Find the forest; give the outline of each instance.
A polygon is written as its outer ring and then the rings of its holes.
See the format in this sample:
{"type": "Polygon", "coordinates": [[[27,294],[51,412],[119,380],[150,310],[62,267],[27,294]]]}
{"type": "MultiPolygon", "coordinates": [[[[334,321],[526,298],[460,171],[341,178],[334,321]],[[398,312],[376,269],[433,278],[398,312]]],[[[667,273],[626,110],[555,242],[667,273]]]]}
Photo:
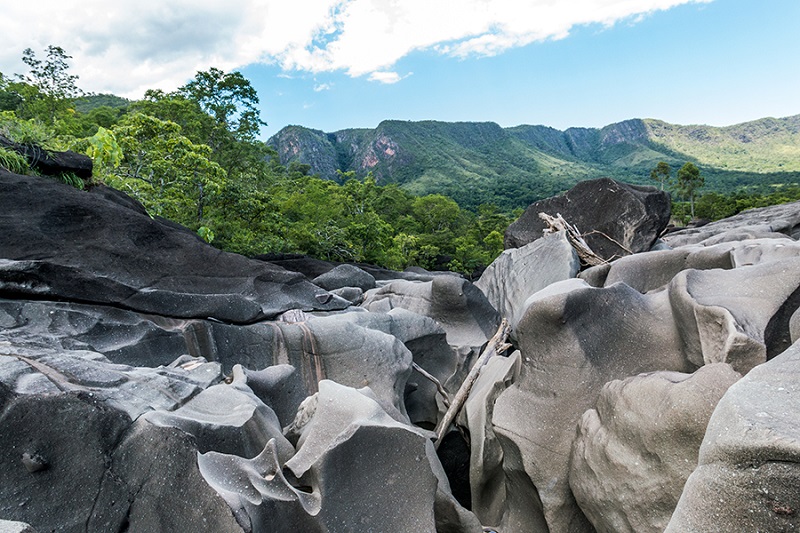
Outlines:
{"type": "MultiPolygon", "coordinates": [[[[21,74],[0,74],[0,134],[16,143],[37,145],[50,150],[72,150],[90,155],[95,165],[91,185],[102,183],[125,192],[140,201],[152,217],[163,217],[186,226],[217,248],[250,256],[271,253],[299,253],[330,261],[363,262],[401,270],[410,266],[452,270],[472,276],[502,252],[504,230],[520,211],[509,212],[488,203],[463,207],[443,194],[415,195],[396,184],[379,185],[373,174],[358,178],[353,171],[339,172],[336,181],[310,174],[310,166],[296,163],[281,165],[276,151],[258,139],[263,122],[258,109],[259,97],[250,82],[238,72],[224,72],[215,68],[198,72],[194,78],[173,92],[149,90],[140,101],[130,101],[113,95],[84,93],[78,86],[78,77],[69,72],[69,55],[59,46],[49,46],[41,59],[29,48],[21,56],[29,71],[21,74]]],[[[676,202],[674,208],[679,222],[690,218],[688,204],[699,218],[719,219],[750,207],[800,199],[800,188],[787,187],[774,193],[702,194],[694,187],[690,202],[676,202]]],[[[0,166],[18,173],[32,172],[23,157],[0,147],[0,166]]],[[[80,178],[67,175],[61,178],[75,187],[88,186],[80,178]]],[[[676,198],[688,198],[677,189],[676,198]]]]}

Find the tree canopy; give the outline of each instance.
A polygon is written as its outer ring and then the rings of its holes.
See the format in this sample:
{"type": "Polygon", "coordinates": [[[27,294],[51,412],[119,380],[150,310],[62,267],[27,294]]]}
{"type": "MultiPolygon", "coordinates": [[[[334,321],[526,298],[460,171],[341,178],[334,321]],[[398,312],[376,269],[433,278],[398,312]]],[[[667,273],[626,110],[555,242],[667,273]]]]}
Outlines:
{"type": "Polygon", "coordinates": [[[415,196],[395,185],[379,186],[372,174],[357,180],[352,172],[339,174],[339,183],[309,175],[310,166],[296,163],[282,166],[276,152],[257,139],[262,125],[257,92],[241,73],[211,69],[200,73],[176,91],[148,90],[142,100],[130,102],[108,95],[85,95],[74,85],[78,77],[68,73],[68,55],[59,47],[51,46],[46,60],[39,61],[31,50],[23,53],[30,72],[13,80],[0,76],[0,103],[6,111],[7,130],[54,149],[74,149],[88,154],[94,160],[94,179],[124,191],[140,201],[151,215],[164,217],[186,226],[221,249],[252,256],[271,252],[308,254],[326,260],[366,262],[400,270],[415,265],[427,268],[453,269],[470,275],[493,260],[503,250],[502,235],[512,218],[491,205],[483,205],[475,212],[464,210],[451,198],[441,195],[415,196]]]}

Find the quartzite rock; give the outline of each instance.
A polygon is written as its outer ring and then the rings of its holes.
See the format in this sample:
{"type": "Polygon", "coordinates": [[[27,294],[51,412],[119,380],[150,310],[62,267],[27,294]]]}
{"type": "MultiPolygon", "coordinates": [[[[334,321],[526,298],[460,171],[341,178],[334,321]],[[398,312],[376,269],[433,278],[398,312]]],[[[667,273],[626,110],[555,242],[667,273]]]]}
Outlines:
{"type": "Polygon", "coordinates": [[[664,530],[674,510],[687,479],[696,466],[698,452],[711,414],[725,391],[741,377],[727,363],[705,365],[693,374],[670,372],[654,372],[607,383],[603,388],[595,408],[587,411],[580,422],[570,464],[570,485],[579,505],[599,533],[659,533],[664,530]]]}
{"type": "Polygon", "coordinates": [[[646,186],[638,186],[621,183],[608,178],[582,181],[562,195],[539,201],[529,206],[519,219],[510,225],[505,234],[505,248],[520,247],[542,237],[542,232],[548,225],[538,217],[541,212],[554,216],[561,214],[567,222],[578,228],[589,246],[596,254],[608,260],[650,249],[669,222],[671,207],[668,193],[646,186]]]}
{"type": "MultiPolygon", "coordinates": [[[[603,385],[609,381],[653,370],[693,371],[685,356],[666,293],[643,295],[622,283],[603,289],[581,287],[532,300],[519,323],[516,332],[522,357],[520,374],[513,384],[500,393],[495,403],[493,417],[494,431],[509,462],[503,469],[516,472],[515,482],[535,486],[541,501],[543,516],[550,531],[590,531],[591,527],[573,498],[568,481],[569,461],[576,426],[584,412],[595,405],[603,385]]],[[[560,283],[570,285],[581,280],[568,280],[560,283]]]]}
{"type": "Polygon", "coordinates": [[[23,295],[38,298],[107,304],[142,312],[175,317],[213,318],[224,321],[244,323],[275,316],[289,309],[328,310],[346,308],[349,303],[307,282],[300,276],[263,262],[220,251],[199,241],[190,234],[159,223],[138,211],[45,178],[16,175],[0,170],[0,232],[4,235],[0,255],[0,295],[17,297],[23,295]]]}
{"type": "Polygon", "coordinates": [[[513,327],[521,316],[525,300],[533,294],[553,283],[574,277],[580,269],[580,265],[577,254],[566,238],[564,232],[558,232],[521,247],[507,250],[492,262],[475,284],[484,294],[501,315],[509,320],[513,327]]]}
{"type": "Polygon", "coordinates": [[[689,531],[748,531],[787,532],[800,530],[800,427],[797,422],[800,403],[800,345],[795,345],[770,361],[755,368],[746,376],[728,389],[712,415],[699,454],[699,465],[689,478],[667,529],[667,533],[683,533],[689,531]]]}

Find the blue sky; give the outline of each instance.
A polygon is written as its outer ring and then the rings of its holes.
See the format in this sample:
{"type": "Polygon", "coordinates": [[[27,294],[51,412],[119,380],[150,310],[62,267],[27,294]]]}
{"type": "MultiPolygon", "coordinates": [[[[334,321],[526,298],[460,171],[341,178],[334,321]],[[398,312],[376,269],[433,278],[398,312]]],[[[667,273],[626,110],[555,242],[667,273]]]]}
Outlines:
{"type": "Polygon", "coordinates": [[[139,97],[147,87],[171,90],[186,82],[197,71],[213,67],[241,70],[259,92],[263,117],[269,124],[262,132],[264,139],[290,123],[328,131],[353,127],[373,128],[382,120],[494,121],[503,126],[542,124],[561,129],[573,126],[597,127],[631,118],[657,118],[673,123],[727,125],[769,116],[800,114],[800,0],[371,0],[242,0],[235,11],[215,0],[181,0],[165,3],[160,0],[118,1],[85,0],[79,3],[48,2],[8,7],[0,25],[4,46],[0,48],[0,72],[22,72],[21,51],[28,46],[40,52],[49,44],[59,44],[73,56],[72,67],[83,89],[139,97]]]}

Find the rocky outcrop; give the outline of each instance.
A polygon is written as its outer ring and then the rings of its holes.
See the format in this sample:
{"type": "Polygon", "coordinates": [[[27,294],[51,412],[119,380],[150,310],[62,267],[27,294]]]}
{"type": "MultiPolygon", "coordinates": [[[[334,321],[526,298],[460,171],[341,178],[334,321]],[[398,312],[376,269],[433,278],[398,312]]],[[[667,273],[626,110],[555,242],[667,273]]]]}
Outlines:
{"type": "Polygon", "coordinates": [[[751,232],[757,239],[738,240],[730,231],[719,239],[637,253],[580,272],[575,252],[561,233],[506,251],[475,285],[458,276],[420,271],[394,273],[366,265],[339,265],[298,257],[271,258],[295,270],[214,250],[184,228],[148,216],[137,202],[104,186],[84,193],[40,178],[1,174],[0,181],[0,300],[0,518],[41,531],[360,531],[519,532],[792,530],[798,527],[795,373],[800,325],[800,247],[791,236],[792,210],[780,214],[782,234],[751,232]],[[450,431],[438,443],[434,432],[477,357],[503,318],[511,319],[513,346],[487,359],[450,431]]]}
{"type": "Polygon", "coordinates": [[[475,284],[486,296],[495,308],[514,325],[517,323],[528,297],[554,283],[575,277],[580,269],[579,258],[562,231],[537,240],[520,248],[514,248],[504,251],[484,272],[481,277],[475,284]]]}
{"type": "Polygon", "coordinates": [[[712,415],[700,449],[698,468],[690,475],[666,532],[673,533],[692,531],[795,531],[800,529],[800,428],[797,423],[797,410],[800,403],[800,347],[796,344],[769,362],[755,368],[726,392],[712,415]]]}
{"type": "Polygon", "coordinates": [[[697,451],[703,438],[708,421],[720,398],[741,376],[725,363],[714,363],[702,367],[693,374],[670,372],[656,372],[613,381],[604,385],[594,409],[587,410],[582,416],[572,451],[569,476],[570,486],[578,504],[598,532],[663,532],[681,495],[685,481],[697,465],[697,451]]]}
{"type": "Polygon", "coordinates": [[[57,176],[62,174],[71,173],[85,180],[91,178],[93,166],[92,160],[88,156],[71,151],[62,151],[64,152],[46,150],[36,145],[15,143],[0,134],[0,147],[12,150],[25,157],[31,168],[44,175],[57,176]]]}
{"type": "Polygon", "coordinates": [[[796,240],[800,235],[800,201],[786,204],[747,210],[732,217],[695,228],[689,228],[673,232],[665,236],[664,240],[669,246],[676,247],[697,244],[710,245],[722,242],[739,241],[761,238],[779,238],[785,236],[796,240]]]}
{"type": "Polygon", "coordinates": [[[147,313],[179,318],[212,318],[226,322],[245,323],[275,316],[290,309],[329,310],[346,308],[349,303],[280,268],[220,251],[205,245],[189,233],[160,223],[137,211],[43,178],[15,175],[0,171],[0,226],[8,229],[4,237],[0,265],[0,296],[8,296],[102,304],[147,313]]]}
{"type": "Polygon", "coordinates": [[[629,185],[606,178],[581,182],[563,195],[536,202],[528,207],[518,220],[509,226],[505,234],[505,248],[521,247],[541,237],[548,224],[539,218],[539,213],[545,213],[551,216],[562,215],[566,221],[580,230],[591,250],[606,260],[610,260],[650,249],[668,224],[670,215],[670,202],[669,195],[652,187],[629,185]]]}

